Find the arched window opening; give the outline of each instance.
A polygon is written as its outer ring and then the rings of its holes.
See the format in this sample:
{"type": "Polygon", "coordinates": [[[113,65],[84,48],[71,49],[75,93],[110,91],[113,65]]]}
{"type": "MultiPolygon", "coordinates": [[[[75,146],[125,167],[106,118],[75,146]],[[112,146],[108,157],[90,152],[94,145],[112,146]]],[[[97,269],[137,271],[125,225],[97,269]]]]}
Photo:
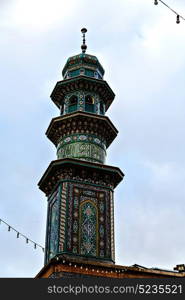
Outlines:
{"type": "Polygon", "coordinates": [[[73,95],[74,96],[71,96],[69,100],[69,104],[68,111],[69,113],[77,110],[78,99],[77,96],[73,95]]]}
{"type": "Polygon", "coordinates": [[[80,75],[84,75],[85,74],[85,70],[84,69],[80,69],[80,75]]]}
{"type": "Polygon", "coordinates": [[[104,115],[104,107],[103,102],[100,102],[100,114],[104,115]]]}
{"type": "Polygon", "coordinates": [[[96,72],[94,72],[94,77],[98,79],[98,73],[96,72]]]}
{"type": "Polygon", "coordinates": [[[62,103],[60,107],[60,114],[63,115],[64,113],[64,104],[62,103]]]}
{"type": "Polygon", "coordinates": [[[87,95],[85,98],[85,111],[94,113],[94,99],[91,95],[87,95]]]}
{"type": "Polygon", "coordinates": [[[65,75],[65,79],[69,79],[71,77],[70,74],[71,76],[70,72],[67,72],[65,75]]]}

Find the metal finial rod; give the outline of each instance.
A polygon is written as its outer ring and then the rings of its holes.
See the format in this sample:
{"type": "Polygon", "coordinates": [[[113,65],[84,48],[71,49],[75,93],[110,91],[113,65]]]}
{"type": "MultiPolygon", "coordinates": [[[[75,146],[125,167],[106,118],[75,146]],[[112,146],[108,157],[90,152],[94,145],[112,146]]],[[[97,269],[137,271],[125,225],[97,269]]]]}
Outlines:
{"type": "Polygon", "coordinates": [[[87,29],[86,28],[82,28],[81,31],[83,35],[83,44],[81,45],[82,53],[85,53],[87,48],[87,45],[85,43],[86,39],[85,41],[85,34],[87,31],[87,29]]]}

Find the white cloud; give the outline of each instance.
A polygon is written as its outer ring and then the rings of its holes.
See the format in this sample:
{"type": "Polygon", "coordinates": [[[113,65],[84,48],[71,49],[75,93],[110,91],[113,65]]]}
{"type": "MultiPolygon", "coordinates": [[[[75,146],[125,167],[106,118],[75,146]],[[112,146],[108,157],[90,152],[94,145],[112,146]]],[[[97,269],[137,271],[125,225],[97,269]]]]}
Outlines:
{"type": "Polygon", "coordinates": [[[148,161],[146,161],[142,164],[151,171],[153,180],[158,182],[158,181],[162,183],[169,183],[171,184],[175,180],[179,180],[179,177],[184,176],[185,174],[184,168],[183,168],[180,166],[173,162],[163,162],[163,163],[148,161]]]}

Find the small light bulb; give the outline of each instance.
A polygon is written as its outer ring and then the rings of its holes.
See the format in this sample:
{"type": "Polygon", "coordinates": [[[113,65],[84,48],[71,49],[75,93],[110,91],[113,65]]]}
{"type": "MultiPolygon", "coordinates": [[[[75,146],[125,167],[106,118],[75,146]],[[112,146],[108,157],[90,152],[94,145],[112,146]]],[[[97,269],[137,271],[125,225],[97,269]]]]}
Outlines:
{"type": "Polygon", "coordinates": [[[176,22],[178,25],[180,22],[180,17],[181,16],[177,15],[176,22]]]}
{"type": "Polygon", "coordinates": [[[155,0],[154,3],[154,5],[158,5],[158,0],[155,0]]]}
{"type": "Polygon", "coordinates": [[[19,232],[17,232],[17,238],[19,238],[19,232]]]}

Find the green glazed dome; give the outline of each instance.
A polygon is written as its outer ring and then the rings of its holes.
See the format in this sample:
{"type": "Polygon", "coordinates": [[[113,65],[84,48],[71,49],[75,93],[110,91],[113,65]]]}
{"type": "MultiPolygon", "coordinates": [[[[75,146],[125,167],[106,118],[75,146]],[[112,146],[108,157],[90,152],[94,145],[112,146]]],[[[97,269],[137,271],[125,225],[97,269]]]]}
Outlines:
{"type": "Polygon", "coordinates": [[[91,55],[83,53],[79,54],[68,58],[68,59],[63,69],[62,74],[65,80],[66,79],[67,79],[77,76],[83,75],[99,79],[103,79],[104,72],[105,72],[102,66],[99,62],[96,56],[91,55]]]}

